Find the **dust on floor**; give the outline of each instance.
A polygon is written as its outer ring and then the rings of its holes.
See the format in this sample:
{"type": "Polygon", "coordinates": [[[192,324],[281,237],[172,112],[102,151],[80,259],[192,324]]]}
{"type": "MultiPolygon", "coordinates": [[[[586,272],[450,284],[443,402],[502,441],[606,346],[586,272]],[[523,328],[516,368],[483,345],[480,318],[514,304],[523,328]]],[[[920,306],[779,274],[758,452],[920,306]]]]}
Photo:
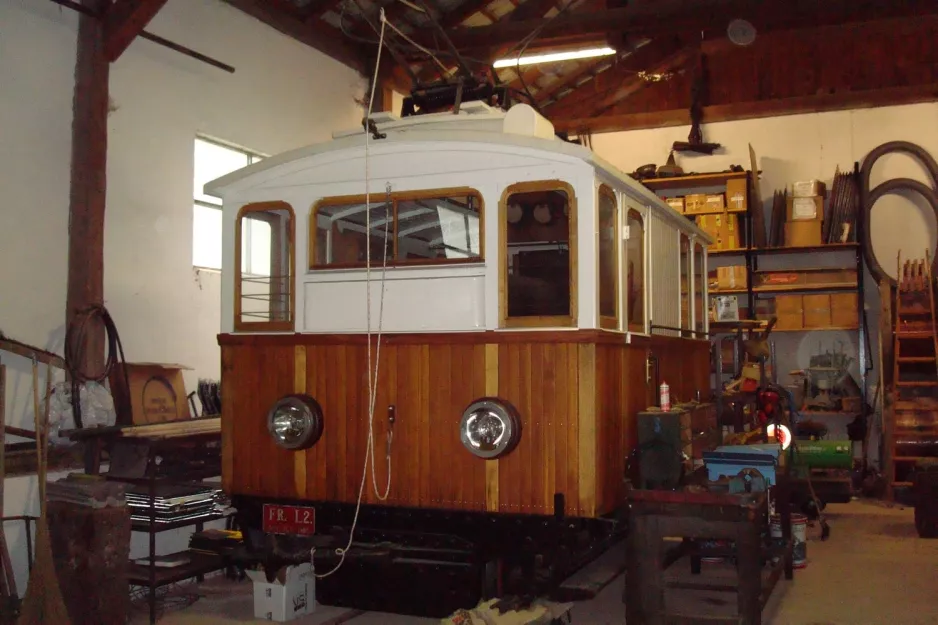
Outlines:
{"type": "MultiPolygon", "coordinates": [[[[849,504],[830,505],[826,511],[832,531],[829,541],[820,542],[818,528],[809,529],[808,566],[796,571],[793,582],[780,581],[763,614],[763,623],[770,625],[921,625],[938,623],[938,540],[926,540],[916,537],[912,509],[887,506],[878,502],[856,501],[849,504]]],[[[253,620],[253,601],[250,582],[235,583],[216,579],[197,587],[202,597],[188,609],[168,613],[159,621],[161,625],[225,625],[233,623],[262,622],[253,620]]],[[[572,621],[575,625],[620,625],[625,622],[622,600],[623,577],[619,576],[593,600],[579,603],[573,608],[572,621]]],[[[292,625],[337,625],[343,621],[353,625],[410,625],[438,623],[438,620],[377,613],[354,613],[345,609],[319,605],[314,615],[292,621],[292,625]]],[[[735,595],[722,595],[722,600],[733,602],[735,595]]],[[[144,617],[135,623],[146,623],[144,617]]]]}

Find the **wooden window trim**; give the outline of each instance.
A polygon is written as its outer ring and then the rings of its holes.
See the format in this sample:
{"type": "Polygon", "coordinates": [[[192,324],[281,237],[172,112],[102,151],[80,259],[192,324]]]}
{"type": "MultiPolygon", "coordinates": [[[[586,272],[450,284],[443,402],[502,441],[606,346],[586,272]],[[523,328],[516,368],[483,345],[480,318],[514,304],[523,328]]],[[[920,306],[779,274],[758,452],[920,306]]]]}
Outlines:
{"type": "MultiPolygon", "coordinates": [[[[392,203],[392,231],[388,234],[393,246],[387,262],[387,267],[461,265],[482,263],[485,259],[485,205],[483,195],[477,190],[470,187],[452,187],[428,190],[392,192],[390,196],[392,203]],[[403,201],[463,196],[474,196],[479,202],[479,257],[469,258],[437,259],[416,259],[396,260],[398,227],[398,202],[403,201]]],[[[368,264],[364,262],[317,264],[317,219],[319,210],[324,207],[366,202],[366,194],[323,197],[311,206],[308,228],[308,269],[317,271],[337,269],[364,269],[368,264]]],[[[373,206],[380,206],[388,196],[384,193],[372,193],[369,200],[373,206]]],[[[372,267],[381,266],[382,259],[372,258],[372,267]]]]}
{"type": "Polygon", "coordinates": [[[576,327],[577,323],[578,282],[577,243],[577,202],[573,185],[559,180],[546,180],[542,181],[521,182],[508,185],[502,193],[499,203],[499,307],[500,327],[506,328],[527,327],[576,327]],[[561,191],[567,194],[568,201],[570,276],[570,314],[565,316],[531,316],[509,318],[508,313],[507,218],[508,198],[515,193],[526,193],[535,191],[561,191]]]}
{"type": "Polygon", "coordinates": [[[621,304],[620,271],[621,225],[619,218],[619,208],[617,194],[608,184],[600,184],[598,191],[595,215],[597,227],[597,238],[596,242],[597,258],[597,311],[600,329],[616,330],[620,329],[621,304]],[[615,316],[604,316],[601,311],[601,289],[602,285],[600,279],[601,253],[600,223],[601,225],[600,205],[603,194],[613,201],[613,221],[615,230],[613,248],[615,253],[614,266],[614,296],[615,316]]]}
{"type": "Polygon", "coordinates": [[[282,201],[271,201],[247,204],[238,211],[235,227],[235,245],[234,256],[235,270],[234,299],[234,327],[236,331],[264,331],[287,332],[293,331],[295,326],[296,306],[295,236],[296,220],[292,206],[282,201]],[[265,212],[274,210],[286,210],[289,215],[289,225],[287,235],[289,239],[289,262],[290,282],[289,319],[285,321],[243,321],[242,316],[242,220],[247,214],[265,212]]]}
{"type": "MultiPolygon", "coordinates": [[[[647,277],[649,273],[647,270],[647,261],[648,259],[646,239],[648,230],[644,216],[640,210],[630,207],[626,213],[626,225],[629,225],[629,218],[633,216],[641,222],[642,226],[642,283],[641,296],[642,322],[641,326],[632,323],[630,317],[626,321],[626,325],[628,332],[638,334],[646,335],[650,334],[648,330],[647,307],[647,294],[648,290],[647,277]]],[[[629,246],[634,239],[630,230],[628,242],[629,246]]],[[[626,281],[628,274],[628,269],[626,266],[626,281]]]]}

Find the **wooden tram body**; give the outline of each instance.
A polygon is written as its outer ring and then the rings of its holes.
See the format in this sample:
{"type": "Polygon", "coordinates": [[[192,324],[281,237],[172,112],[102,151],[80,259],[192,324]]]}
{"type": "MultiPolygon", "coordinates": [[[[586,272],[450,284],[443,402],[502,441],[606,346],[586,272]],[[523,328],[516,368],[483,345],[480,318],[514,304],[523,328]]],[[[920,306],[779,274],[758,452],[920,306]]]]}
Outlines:
{"type": "MultiPolygon", "coordinates": [[[[388,499],[379,500],[368,477],[355,543],[404,544],[421,558],[391,557],[398,564],[433,561],[433,549],[462,550],[491,577],[490,557],[557,552],[562,532],[596,535],[595,525],[608,528],[622,502],[626,459],[636,440],[635,414],[654,402],[656,379],[648,363],[655,361],[673,396],[684,401],[709,388],[709,345],[707,341],[706,234],[637,183],[581,146],[556,139],[549,123],[524,104],[505,112],[470,102],[459,112],[398,119],[386,114],[375,115],[379,139],[357,131],[336,134],[331,142],[271,158],[207,184],[206,191],[223,199],[222,333],[223,482],[256,542],[265,537],[279,555],[307,553],[317,543],[317,571],[331,567],[331,544],[343,547],[359,495],[368,437],[367,289],[371,289],[372,346],[382,305],[381,347],[373,425],[375,483],[387,483],[387,434],[392,429],[388,499]],[[461,422],[468,405],[485,396],[512,404],[523,426],[514,448],[496,459],[477,458],[461,441],[461,422]],[[322,412],[322,435],[304,450],[285,449],[269,434],[268,413],[278,400],[294,393],[314,398],[322,412]],[[315,508],[316,527],[312,537],[262,535],[263,503],[315,508]],[[366,226],[371,225],[371,272],[365,266],[366,226]],[[365,217],[366,157],[370,188],[370,223],[365,217]],[[383,281],[381,266],[386,249],[389,257],[383,281]],[[414,533],[438,538],[414,542],[414,533]]],[[[393,589],[394,600],[350,598],[338,590],[336,602],[403,611],[441,613],[476,596],[460,595],[433,608],[414,609],[387,577],[367,579],[393,589]]],[[[351,553],[342,571],[321,581],[320,592],[370,576],[351,553]]],[[[436,564],[431,578],[446,581],[436,564]]]]}

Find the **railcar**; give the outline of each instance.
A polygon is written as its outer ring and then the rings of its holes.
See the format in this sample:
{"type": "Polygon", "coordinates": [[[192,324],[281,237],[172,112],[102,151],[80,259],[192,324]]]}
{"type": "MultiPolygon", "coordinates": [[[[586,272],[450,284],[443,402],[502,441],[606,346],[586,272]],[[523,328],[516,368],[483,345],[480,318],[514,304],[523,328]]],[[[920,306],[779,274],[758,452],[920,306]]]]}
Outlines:
{"type": "Polygon", "coordinates": [[[655,402],[656,377],[667,381],[676,400],[688,400],[709,388],[706,233],[586,147],[557,138],[550,123],[524,103],[502,110],[468,101],[457,112],[407,117],[376,113],[369,128],[335,133],[331,141],[270,158],[206,184],[205,192],[223,199],[222,329],[219,335],[222,365],[223,489],[231,496],[249,543],[272,563],[314,558],[321,602],[437,616],[474,604],[481,594],[556,582],[620,527],[626,458],[636,439],[635,414],[655,402]]]}

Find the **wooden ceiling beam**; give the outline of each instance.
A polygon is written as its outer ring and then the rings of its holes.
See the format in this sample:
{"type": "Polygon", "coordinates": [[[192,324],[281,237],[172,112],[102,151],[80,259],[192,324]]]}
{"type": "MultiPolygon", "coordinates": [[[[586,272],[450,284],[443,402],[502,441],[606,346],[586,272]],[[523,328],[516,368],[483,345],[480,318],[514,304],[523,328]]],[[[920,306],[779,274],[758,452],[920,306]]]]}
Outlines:
{"type": "Polygon", "coordinates": [[[341,0],[312,0],[307,4],[298,10],[306,22],[313,22],[335,8],[341,0]]]}
{"type": "Polygon", "coordinates": [[[893,2],[879,2],[852,0],[766,0],[756,3],[746,0],[714,0],[707,2],[684,0],[661,0],[660,2],[638,3],[622,8],[570,14],[559,20],[542,19],[517,21],[505,20],[486,26],[454,28],[449,36],[460,49],[487,48],[510,44],[523,38],[536,29],[541,28],[540,39],[544,41],[577,35],[603,35],[607,34],[649,36],[707,31],[725,37],[725,27],[730,19],[745,18],[754,24],[761,33],[781,29],[853,23],[898,17],[930,15],[938,13],[938,4],[932,0],[897,0],[893,2]]]}
{"type": "Polygon", "coordinates": [[[682,50],[686,45],[680,38],[666,37],[645,44],[626,57],[620,58],[614,68],[603,73],[589,84],[584,84],[582,88],[576,92],[578,96],[574,101],[565,98],[548,106],[546,101],[543,106],[549,110],[551,116],[566,117],[587,117],[594,108],[604,99],[610,96],[625,83],[635,79],[639,71],[653,71],[655,66],[660,64],[682,50]]]}
{"type": "Polygon", "coordinates": [[[553,97],[566,88],[571,87],[577,84],[582,77],[589,75],[593,75],[596,69],[609,62],[609,58],[600,58],[596,59],[591,62],[585,62],[577,69],[539,91],[537,95],[537,99],[540,106],[549,106],[557,101],[550,101],[553,97]]]}
{"type": "Polygon", "coordinates": [[[165,4],[167,0],[123,0],[111,5],[105,10],[103,35],[104,39],[104,55],[110,63],[117,60],[133,41],[145,28],[165,4]]]}
{"type": "MultiPolygon", "coordinates": [[[[938,101],[938,82],[922,85],[837,93],[707,106],[703,110],[703,120],[707,123],[824,112],[851,109],[870,108],[938,101]]],[[[550,120],[558,131],[589,131],[595,133],[613,132],[689,125],[691,121],[688,108],[670,110],[601,116],[577,119],[571,118],[550,120]]]]}
{"type": "Polygon", "coordinates": [[[468,0],[441,16],[440,23],[445,30],[453,29],[460,26],[463,22],[484,9],[492,0],[468,0]]]}
{"type": "MultiPolygon", "coordinates": [[[[605,96],[590,112],[588,116],[596,116],[601,115],[620,102],[647,86],[648,82],[638,74],[633,73],[620,84],[612,93],[605,96]]],[[[674,70],[688,64],[698,55],[699,47],[685,47],[669,55],[643,70],[649,74],[663,74],[674,70]]]]}
{"type": "Polygon", "coordinates": [[[221,0],[242,11],[277,30],[311,47],[361,73],[367,75],[368,70],[365,63],[366,54],[352,43],[342,38],[339,32],[327,23],[317,19],[307,22],[298,8],[285,0],[221,0]]]}
{"type": "Polygon", "coordinates": [[[543,18],[549,12],[557,6],[557,0],[528,0],[508,14],[508,20],[514,22],[543,18]]]}

